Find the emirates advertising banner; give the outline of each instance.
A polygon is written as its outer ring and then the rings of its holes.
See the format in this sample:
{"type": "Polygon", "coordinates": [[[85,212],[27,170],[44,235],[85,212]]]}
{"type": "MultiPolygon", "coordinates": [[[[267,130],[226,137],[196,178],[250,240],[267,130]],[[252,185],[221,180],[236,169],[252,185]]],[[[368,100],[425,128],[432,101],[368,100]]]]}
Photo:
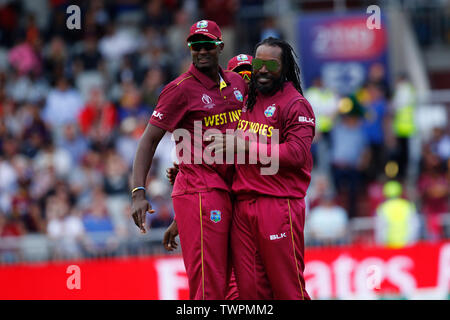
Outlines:
{"type": "MultiPolygon", "coordinates": [[[[450,287],[450,241],[435,243],[421,243],[401,249],[389,249],[378,247],[361,247],[307,248],[305,272],[306,288],[312,299],[372,300],[377,299],[449,299],[450,287]]],[[[158,300],[188,300],[188,283],[182,258],[178,255],[125,258],[38,263],[0,266],[0,299],[5,300],[48,299],[77,300],[81,299],[112,300],[139,300],[143,299],[158,300]]]]}
{"type": "Polygon", "coordinates": [[[385,70],[385,81],[389,82],[388,73],[388,42],[386,20],[377,6],[370,6],[376,8],[372,11],[368,10],[368,13],[334,14],[311,14],[299,16],[297,26],[297,41],[302,77],[305,88],[310,87],[316,78],[321,78],[324,85],[343,95],[350,94],[356,91],[365,81],[370,67],[375,64],[381,64],[385,70]]]}

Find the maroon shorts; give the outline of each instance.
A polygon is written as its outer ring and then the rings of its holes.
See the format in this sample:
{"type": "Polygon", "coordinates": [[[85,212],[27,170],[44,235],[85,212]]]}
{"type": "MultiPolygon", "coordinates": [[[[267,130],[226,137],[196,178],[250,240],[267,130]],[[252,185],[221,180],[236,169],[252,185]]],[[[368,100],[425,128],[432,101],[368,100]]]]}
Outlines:
{"type": "Polygon", "coordinates": [[[239,200],[235,202],[231,234],[232,259],[239,292],[239,298],[245,300],[262,300],[271,299],[298,300],[310,299],[305,289],[305,283],[303,275],[304,267],[304,237],[305,203],[303,199],[295,199],[268,197],[257,197],[252,199],[239,200]]]}
{"type": "Polygon", "coordinates": [[[229,242],[232,213],[232,204],[228,191],[218,190],[181,195],[173,197],[173,204],[177,222],[183,258],[189,283],[190,299],[202,300],[206,299],[220,300],[236,298],[236,286],[229,288],[229,282],[231,271],[230,246],[229,242]]]}

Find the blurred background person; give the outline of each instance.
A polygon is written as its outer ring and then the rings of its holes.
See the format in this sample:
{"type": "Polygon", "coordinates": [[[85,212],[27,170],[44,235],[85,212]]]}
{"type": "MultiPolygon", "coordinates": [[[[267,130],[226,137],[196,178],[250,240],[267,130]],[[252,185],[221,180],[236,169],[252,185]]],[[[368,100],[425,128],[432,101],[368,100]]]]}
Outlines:
{"type": "Polygon", "coordinates": [[[321,198],[319,203],[311,209],[306,219],[305,226],[306,241],[312,245],[328,246],[335,245],[341,245],[348,242],[349,224],[349,220],[348,213],[340,206],[336,204],[335,195],[328,190],[321,198]]]}
{"type": "Polygon", "coordinates": [[[334,91],[324,86],[320,77],[316,77],[312,85],[305,92],[305,96],[313,108],[316,118],[316,129],[317,133],[314,140],[312,151],[315,163],[315,167],[320,171],[325,172],[330,172],[330,158],[329,151],[332,146],[330,141],[331,137],[330,133],[337,119],[339,112],[339,97],[334,91]]]}
{"type": "Polygon", "coordinates": [[[416,124],[415,113],[417,102],[416,90],[409,80],[406,75],[400,75],[396,83],[394,90],[392,103],[393,107],[393,118],[392,123],[397,145],[396,151],[394,157],[399,166],[399,171],[398,175],[399,179],[405,179],[410,161],[411,138],[416,134],[416,124]]]}
{"type": "Polygon", "coordinates": [[[384,185],[383,190],[386,200],[377,208],[376,217],[375,237],[378,244],[386,246],[390,248],[399,248],[413,244],[420,239],[420,223],[415,204],[401,197],[403,190],[402,185],[397,181],[393,180],[388,182],[384,185]]]}
{"type": "Polygon", "coordinates": [[[332,129],[331,134],[332,147],[331,148],[331,171],[332,177],[339,201],[348,212],[350,218],[358,216],[358,205],[362,195],[364,185],[363,174],[370,160],[370,152],[368,139],[363,126],[363,120],[364,110],[355,97],[347,97],[340,100],[339,107],[340,115],[339,119],[332,129]]]}

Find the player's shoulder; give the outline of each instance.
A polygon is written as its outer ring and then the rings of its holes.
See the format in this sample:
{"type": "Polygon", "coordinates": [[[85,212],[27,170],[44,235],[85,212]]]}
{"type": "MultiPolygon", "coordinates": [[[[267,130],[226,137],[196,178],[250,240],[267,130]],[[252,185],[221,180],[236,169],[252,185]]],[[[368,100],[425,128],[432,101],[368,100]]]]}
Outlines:
{"type": "Polygon", "coordinates": [[[312,110],[311,106],[307,99],[290,83],[287,84],[284,89],[285,91],[284,96],[287,97],[287,101],[286,105],[290,108],[301,108],[310,109],[312,110]]]}
{"type": "Polygon", "coordinates": [[[246,84],[242,77],[237,73],[233,71],[229,70],[224,70],[224,74],[227,78],[230,83],[234,85],[240,84],[238,85],[246,86],[246,84]]]}
{"type": "Polygon", "coordinates": [[[194,76],[188,71],[184,73],[183,73],[169,83],[167,86],[180,88],[184,88],[190,81],[194,80],[194,76]]]}
{"type": "MultiPolygon", "coordinates": [[[[314,119],[315,117],[314,112],[310,104],[306,98],[292,85],[286,92],[286,96],[289,97],[285,107],[284,108],[284,116],[287,118],[295,117],[299,117],[299,119],[307,118],[305,119],[314,119]]],[[[315,121],[311,120],[313,122],[315,121]]]]}
{"type": "Polygon", "coordinates": [[[227,77],[230,79],[237,78],[241,78],[242,80],[242,77],[240,75],[233,71],[229,70],[223,70],[223,72],[226,76],[227,77]]]}
{"type": "Polygon", "coordinates": [[[182,95],[187,83],[193,76],[187,72],[185,72],[165,85],[161,93],[161,96],[165,96],[169,95],[173,97],[173,96],[178,95],[182,95]]]}
{"type": "Polygon", "coordinates": [[[174,83],[177,87],[182,88],[184,88],[190,84],[193,82],[191,81],[195,81],[195,79],[193,75],[187,72],[183,74],[176,79],[175,78],[174,83]]]}

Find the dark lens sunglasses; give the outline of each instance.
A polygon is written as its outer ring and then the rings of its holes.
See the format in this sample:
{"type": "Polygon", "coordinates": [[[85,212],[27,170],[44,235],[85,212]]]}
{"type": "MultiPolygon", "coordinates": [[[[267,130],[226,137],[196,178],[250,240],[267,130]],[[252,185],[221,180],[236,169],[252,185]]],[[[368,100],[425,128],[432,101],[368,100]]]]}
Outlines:
{"type": "Polygon", "coordinates": [[[275,72],[279,70],[280,64],[275,60],[263,60],[255,58],[252,61],[253,70],[255,71],[260,70],[264,64],[269,72],[275,72]]]}
{"type": "Polygon", "coordinates": [[[246,70],[241,71],[237,72],[241,75],[244,80],[246,80],[250,81],[252,73],[253,72],[246,70]]]}
{"type": "Polygon", "coordinates": [[[222,43],[222,41],[196,41],[194,42],[188,42],[188,46],[191,50],[195,51],[199,51],[203,48],[208,51],[211,50],[215,49],[216,47],[222,43]]]}

